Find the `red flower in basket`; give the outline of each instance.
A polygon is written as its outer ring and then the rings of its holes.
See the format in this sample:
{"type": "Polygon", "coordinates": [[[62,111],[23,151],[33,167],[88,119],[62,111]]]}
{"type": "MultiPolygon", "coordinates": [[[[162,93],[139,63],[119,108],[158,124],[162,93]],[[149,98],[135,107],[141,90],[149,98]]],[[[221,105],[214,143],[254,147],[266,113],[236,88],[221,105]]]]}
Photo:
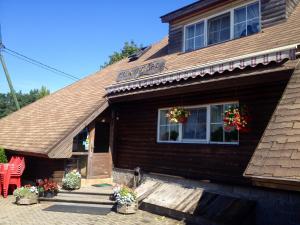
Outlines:
{"type": "Polygon", "coordinates": [[[190,114],[190,112],[182,107],[173,107],[167,112],[166,116],[172,124],[173,123],[186,123],[190,114]]]}
{"type": "Polygon", "coordinates": [[[230,108],[224,112],[224,120],[223,118],[224,126],[224,130],[227,131],[231,131],[234,129],[239,130],[237,131],[244,132],[249,131],[248,125],[249,119],[248,111],[244,106],[242,109],[235,107],[237,108],[230,108]]]}

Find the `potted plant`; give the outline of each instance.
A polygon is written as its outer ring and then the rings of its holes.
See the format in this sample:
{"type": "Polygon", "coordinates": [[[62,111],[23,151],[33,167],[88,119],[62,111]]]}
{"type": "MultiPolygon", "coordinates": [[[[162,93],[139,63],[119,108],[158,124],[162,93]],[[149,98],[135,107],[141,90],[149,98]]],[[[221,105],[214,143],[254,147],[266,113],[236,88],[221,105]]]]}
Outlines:
{"type": "Polygon", "coordinates": [[[132,214],[137,212],[138,208],[137,198],[136,194],[133,189],[130,188],[126,186],[116,186],[113,191],[114,191],[114,197],[117,203],[117,211],[118,213],[127,214],[132,214]]]}
{"type": "Polygon", "coordinates": [[[47,198],[51,198],[57,195],[58,191],[58,187],[57,183],[50,181],[48,180],[50,179],[39,180],[38,188],[39,196],[42,196],[47,198]]]}
{"type": "Polygon", "coordinates": [[[227,110],[225,110],[224,115],[223,122],[224,120],[224,130],[228,132],[230,132],[235,129],[242,132],[245,132],[249,130],[248,126],[249,120],[248,110],[244,107],[243,108],[235,107],[231,107],[227,110]]]}
{"type": "Polygon", "coordinates": [[[63,188],[67,190],[73,190],[80,189],[81,185],[81,174],[77,171],[74,170],[66,174],[64,179],[63,180],[63,188]]]}
{"type": "Polygon", "coordinates": [[[166,116],[172,124],[173,123],[186,123],[188,118],[190,114],[190,112],[184,108],[182,107],[173,107],[167,112],[166,116]]]}
{"type": "Polygon", "coordinates": [[[14,190],[13,195],[15,196],[16,200],[16,204],[21,205],[27,205],[36,204],[38,201],[38,191],[37,187],[28,185],[21,187],[14,190]]]}

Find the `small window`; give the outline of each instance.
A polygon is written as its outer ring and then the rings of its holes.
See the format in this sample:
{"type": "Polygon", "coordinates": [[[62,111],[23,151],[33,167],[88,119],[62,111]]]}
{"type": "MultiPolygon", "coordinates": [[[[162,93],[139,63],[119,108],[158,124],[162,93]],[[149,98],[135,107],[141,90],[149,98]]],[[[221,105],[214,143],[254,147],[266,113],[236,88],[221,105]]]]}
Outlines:
{"type": "Polygon", "coordinates": [[[230,12],[224,14],[213,18],[208,20],[208,45],[213,44],[219,43],[230,39],[230,12]]]}
{"type": "Polygon", "coordinates": [[[187,27],[186,28],[185,35],[186,33],[185,40],[185,49],[186,51],[190,51],[204,47],[204,22],[200,22],[189,26],[187,27]]]}
{"type": "Polygon", "coordinates": [[[246,36],[260,32],[259,6],[258,2],[255,3],[251,4],[248,5],[234,10],[234,38],[238,38],[246,36]]]}
{"type": "Polygon", "coordinates": [[[210,133],[210,141],[213,142],[228,142],[233,143],[238,142],[238,131],[234,128],[231,130],[225,131],[224,129],[224,125],[223,118],[224,112],[230,108],[235,108],[239,105],[237,104],[222,104],[218,105],[211,105],[211,112],[210,133]]]}

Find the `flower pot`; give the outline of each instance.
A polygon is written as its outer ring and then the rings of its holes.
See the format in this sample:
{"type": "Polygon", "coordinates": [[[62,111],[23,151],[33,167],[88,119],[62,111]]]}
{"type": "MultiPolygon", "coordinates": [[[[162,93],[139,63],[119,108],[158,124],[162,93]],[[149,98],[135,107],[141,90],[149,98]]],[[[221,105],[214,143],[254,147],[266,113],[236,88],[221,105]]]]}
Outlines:
{"type": "Polygon", "coordinates": [[[117,212],[123,214],[133,214],[137,212],[138,208],[138,204],[139,203],[135,202],[130,205],[125,205],[117,204],[117,212]]]}
{"type": "Polygon", "coordinates": [[[57,193],[53,192],[47,191],[49,192],[44,192],[44,197],[47,198],[53,198],[53,197],[57,195],[55,194],[57,193]]]}
{"type": "Polygon", "coordinates": [[[188,118],[186,117],[179,117],[178,120],[179,123],[186,123],[188,118]]]}
{"type": "Polygon", "coordinates": [[[21,205],[28,205],[35,204],[39,201],[38,200],[37,196],[33,196],[31,197],[27,197],[19,198],[21,197],[16,197],[16,204],[21,205]]]}

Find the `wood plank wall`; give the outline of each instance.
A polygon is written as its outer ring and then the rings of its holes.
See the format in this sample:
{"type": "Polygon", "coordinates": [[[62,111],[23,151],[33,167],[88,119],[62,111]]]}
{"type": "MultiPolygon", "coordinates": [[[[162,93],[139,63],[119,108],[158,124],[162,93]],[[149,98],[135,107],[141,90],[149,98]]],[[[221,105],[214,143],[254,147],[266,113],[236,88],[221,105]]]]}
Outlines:
{"type": "Polygon", "coordinates": [[[245,183],[249,182],[242,175],[271,116],[287,82],[287,80],[270,83],[242,87],[235,89],[221,89],[217,91],[211,91],[201,92],[201,87],[199,87],[199,93],[156,98],[146,100],[123,103],[117,103],[114,105],[118,119],[116,123],[115,152],[114,163],[115,167],[120,168],[132,169],[138,166],[145,171],[161,173],[199,179],[207,179],[215,181],[238,183],[245,183]],[[239,146],[230,145],[202,144],[181,144],[173,143],[169,144],[156,142],[157,132],[157,116],[159,108],[168,107],[179,105],[195,105],[219,102],[233,101],[238,99],[241,104],[245,104],[250,108],[252,119],[251,126],[252,132],[245,134],[240,134],[240,142],[239,146]]]}

